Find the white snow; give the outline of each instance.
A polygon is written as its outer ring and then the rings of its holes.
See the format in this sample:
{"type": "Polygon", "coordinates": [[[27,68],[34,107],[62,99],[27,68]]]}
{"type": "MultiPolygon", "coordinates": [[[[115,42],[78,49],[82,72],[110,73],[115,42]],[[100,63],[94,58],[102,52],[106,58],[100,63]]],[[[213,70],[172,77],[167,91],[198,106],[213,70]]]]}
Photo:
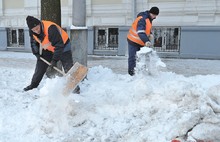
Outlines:
{"type": "MultiPolygon", "coordinates": [[[[220,142],[220,74],[214,74],[186,76],[165,70],[166,64],[153,52],[147,56],[143,55],[144,59],[138,68],[138,74],[132,77],[126,74],[115,73],[109,68],[99,65],[90,67],[87,77],[80,85],[81,89],[81,94],[71,94],[65,97],[61,94],[63,85],[65,81],[64,78],[58,77],[52,79],[44,78],[38,88],[24,93],[22,89],[30,83],[35,65],[35,57],[30,53],[0,52],[0,64],[1,68],[0,73],[1,78],[0,83],[0,142],[168,142],[177,137],[183,142],[195,142],[199,140],[214,142],[220,142]]],[[[214,69],[219,64],[210,64],[207,68],[214,69]]]]}

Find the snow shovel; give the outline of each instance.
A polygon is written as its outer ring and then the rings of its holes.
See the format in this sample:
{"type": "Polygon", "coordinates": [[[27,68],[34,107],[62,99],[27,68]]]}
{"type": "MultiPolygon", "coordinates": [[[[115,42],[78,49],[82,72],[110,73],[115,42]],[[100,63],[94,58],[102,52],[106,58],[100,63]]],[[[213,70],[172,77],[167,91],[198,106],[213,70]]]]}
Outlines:
{"type": "MultiPolygon", "coordinates": [[[[66,73],[62,71],[56,67],[53,67],[54,69],[60,73],[65,77],[66,77],[66,86],[64,87],[63,94],[66,95],[67,95],[73,91],[82,80],[86,77],[88,70],[89,69],[85,66],[77,62],[76,62],[67,73],[66,73]]],[[[50,63],[46,60],[44,58],[41,57],[39,58],[47,64],[50,65],[52,64],[50,63]]]]}

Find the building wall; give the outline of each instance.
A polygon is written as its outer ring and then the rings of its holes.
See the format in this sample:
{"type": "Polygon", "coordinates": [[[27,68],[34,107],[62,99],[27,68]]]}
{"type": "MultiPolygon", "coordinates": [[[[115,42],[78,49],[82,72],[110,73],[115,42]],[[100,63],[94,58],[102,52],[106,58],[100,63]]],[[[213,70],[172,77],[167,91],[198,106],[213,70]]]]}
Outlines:
{"type": "Polygon", "coordinates": [[[32,52],[31,51],[30,45],[31,47],[30,43],[29,30],[28,28],[25,28],[24,33],[25,39],[25,43],[24,50],[28,52],[32,52]]]}
{"type": "Polygon", "coordinates": [[[200,25],[207,26],[212,26],[219,25],[220,21],[220,1],[218,0],[205,0],[207,1],[201,0],[193,0],[195,1],[189,0],[181,0],[177,2],[169,0],[167,3],[167,1],[161,2],[157,4],[160,8],[161,9],[161,13],[158,18],[157,21],[156,25],[167,25],[190,26],[202,26],[200,25]]]}
{"type": "Polygon", "coordinates": [[[181,28],[181,34],[180,47],[181,45],[180,52],[180,57],[185,58],[195,58],[220,59],[220,47],[219,49],[220,42],[219,37],[220,39],[220,27],[214,26],[201,26],[193,27],[189,26],[185,26],[181,28]]]}
{"type": "Polygon", "coordinates": [[[1,17],[0,23],[0,27],[24,27],[26,26],[25,21],[25,17],[26,19],[27,14],[33,15],[39,17],[39,1],[35,0],[31,1],[31,2],[27,0],[19,0],[19,2],[16,2],[12,0],[0,0],[0,19],[1,17]]]}
{"type": "Polygon", "coordinates": [[[7,45],[7,34],[5,28],[1,28],[0,26],[0,38],[1,36],[0,45],[0,50],[5,50],[7,45]]]}
{"type": "Polygon", "coordinates": [[[61,0],[61,23],[62,27],[69,28],[70,28],[70,27],[72,24],[72,0],[61,0]]]}
{"type": "Polygon", "coordinates": [[[98,0],[87,0],[86,3],[86,11],[87,19],[86,17],[87,22],[87,26],[102,26],[111,25],[115,25],[119,26],[126,25],[127,21],[126,21],[131,13],[130,11],[131,7],[130,1],[121,0],[115,1],[117,0],[110,1],[104,0],[106,1],[98,0]]]}
{"type": "MultiPolygon", "coordinates": [[[[128,29],[132,23],[137,14],[142,11],[149,10],[153,6],[158,6],[160,9],[160,13],[156,20],[155,19],[152,26],[177,26],[181,27],[181,33],[182,31],[179,57],[180,56],[191,57],[195,54],[195,58],[205,52],[210,48],[207,46],[199,49],[201,53],[196,52],[198,44],[193,44],[189,39],[198,38],[203,41],[213,41],[212,35],[219,37],[219,30],[216,31],[212,30],[208,33],[211,37],[199,36],[207,31],[203,31],[204,26],[209,27],[216,27],[220,26],[220,1],[218,0],[155,0],[86,0],[86,26],[89,27],[88,36],[92,36],[94,39],[94,27],[104,26],[107,27],[119,27],[119,42],[118,55],[125,55],[127,51],[127,45],[126,36],[128,29]],[[193,30],[194,26],[198,31],[193,30]]],[[[1,37],[6,37],[4,29],[6,27],[21,28],[25,28],[25,45],[24,50],[30,52],[28,31],[25,19],[27,15],[32,15],[40,19],[40,0],[19,0],[15,4],[14,0],[0,0],[0,31],[1,37]]],[[[70,29],[72,22],[72,0],[61,0],[62,27],[70,29]]],[[[219,44],[216,37],[212,43],[213,51],[211,54],[217,55],[219,51],[217,49],[219,44]]],[[[88,53],[94,53],[93,48],[94,50],[93,44],[94,40],[92,38],[88,38],[88,53]]],[[[0,50],[7,50],[7,41],[0,41],[2,42],[0,50]]],[[[211,57],[211,55],[203,55],[211,57]]],[[[0,39],[4,40],[4,38],[0,39]]]]}
{"type": "MultiPolygon", "coordinates": [[[[179,53],[161,53],[166,57],[171,57],[196,58],[213,58],[217,59],[220,58],[220,52],[218,49],[219,42],[218,37],[220,36],[220,32],[218,29],[220,25],[220,0],[193,0],[195,1],[189,0],[129,0],[125,0],[114,2],[108,2],[96,0],[87,0],[87,26],[113,26],[124,27],[124,29],[127,29],[132,23],[137,14],[142,11],[149,10],[153,6],[158,6],[160,9],[160,13],[156,20],[153,21],[153,26],[176,26],[181,27],[180,48],[179,53]],[[209,46],[200,41],[212,41],[209,46]],[[209,37],[205,36],[208,33],[209,37]],[[214,26],[214,31],[212,28],[214,26]],[[211,28],[210,31],[207,30],[211,28]],[[210,38],[214,36],[214,38],[210,38]]],[[[125,31],[123,35],[120,30],[119,43],[119,49],[123,49],[126,50],[120,53],[126,54],[127,50],[126,36],[125,31]]]]}
{"type": "MultiPolygon", "coordinates": [[[[220,1],[218,0],[179,0],[178,1],[174,0],[110,0],[112,1],[104,0],[86,0],[86,26],[106,26],[110,25],[125,26],[130,26],[134,18],[140,11],[144,11],[149,9],[153,6],[158,6],[160,9],[160,13],[158,17],[154,22],[154,26],[212,26],[216,26],[220,25],[220,1]]],[[[32,15],[40,18],[40,0],[32,0],[30,3],[30,0],[21,0],[15,3],[14,0],[0,0],[0,27],[26,27],[25,19],[27,15],[32,15]]],[[[66,27],[72,25],[72,0],[61,0],[62,26],[66,27]]]]}
{"type": "Polygon", "coordinates": [[[160,13],[158,17],[154,22],[154,26],[202,26],[200,25],[209,26],[216,26],[220,24],[220,0],[205,0],[207,1],[201,0],[177,0],[179,1],[173,0],[122,0],[110,2],[102,0],[87,0],[86,3],[87,11],[86,9],[87,15],[87,25],[90,26],[116,25],[121,26],[127,26],[131,25],[134,18],[139,12],[143,11],[148,10],[153,6],[158,6],[160,10],[160,13]]]}
{"type": "MultiPolygon", "coordinates": [[[[41,9],[40,8],[41,5],[40,1],[42,0],[31,0],[33,1],[27,0],[19,0],[16,2],[13,0],[0,0],[0,27],[27,27],[26,22],[26,16],[31,15],[36,17],[40,19],[40,13],[41,9]]],[[[61,0],[61,12],[62,16],[61,18],[63,27],[70,27],[70,26],[72,22],[72,0],[61,0]]]]}

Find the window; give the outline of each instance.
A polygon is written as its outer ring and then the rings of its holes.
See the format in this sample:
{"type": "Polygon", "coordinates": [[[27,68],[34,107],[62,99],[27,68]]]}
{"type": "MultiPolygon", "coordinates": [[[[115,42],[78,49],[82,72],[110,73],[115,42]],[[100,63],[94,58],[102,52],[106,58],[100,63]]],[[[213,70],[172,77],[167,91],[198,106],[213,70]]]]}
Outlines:
{"type": "Polygon", "coordinates": [[[118,46],[118,28],[109,28],[108,31],[109,35],[108,44],[109,42],[109,47],[113,48],[117,48],[118,46]]]}
{"type": "Polygon", "coordinates": [[[152,30],[152,32],[154,36],[154,45],[155,49],[159,52],[179,52],[180,35],[180,27],[154,27],[152,30]]]}
{"type": "Polygon", "coordinates": [[[24,30],[22,29],[18,29],[19,36],[18,37],[19,41],[18,39],[19,42],[19,45],[24,46],[24,30]]]}
{"type": "Polygon", "coordinates": [[[24,30],[22,29],[6,28],[7,34],[7,46],[10,47],[24,47],[24,30]]]}
{"type": "Polygon", "coordinates": [[[113,28],[101,27],[97,27],[95,30],[95,49],[106,50],[117,50],[118,48],[118,28],[113,28]]]}

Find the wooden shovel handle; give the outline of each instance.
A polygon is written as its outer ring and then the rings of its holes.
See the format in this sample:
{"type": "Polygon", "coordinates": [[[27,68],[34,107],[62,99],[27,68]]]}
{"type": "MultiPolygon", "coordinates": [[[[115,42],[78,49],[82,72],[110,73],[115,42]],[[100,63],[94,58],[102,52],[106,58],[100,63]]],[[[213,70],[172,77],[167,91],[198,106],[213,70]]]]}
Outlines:
{"type": "MultiPolygon", "coordinates": [[[[57,71],[63,75],[65,75],[65,73],[56,67],[54,66],[53,68],[57,71]]],[[[41,57],[39,58],[47,64],[50,65],[52,64],[50,63],[46,60],[44,58],[41,57]]]]}

